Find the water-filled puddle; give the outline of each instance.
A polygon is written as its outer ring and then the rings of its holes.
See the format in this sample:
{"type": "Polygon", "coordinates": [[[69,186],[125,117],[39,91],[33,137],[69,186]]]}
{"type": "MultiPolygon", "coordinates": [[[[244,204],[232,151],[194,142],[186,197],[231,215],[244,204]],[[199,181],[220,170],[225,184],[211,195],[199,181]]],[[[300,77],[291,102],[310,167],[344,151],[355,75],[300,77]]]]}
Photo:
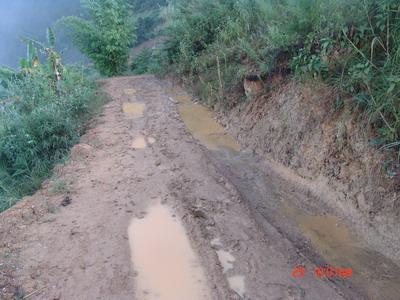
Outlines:
{"type": "Polygon", "coordinates": [[[218,122],[214,120],[212,112],[205,107],[199,104],[193,103],[190,96],[186,94],[183,94],[172,97],[179,102],[179,112],[181,117],[191,134],[210,150],[217,150],[223,148],[232,150],[236,152],[240,150],[240,146],[231,135],[230,136],[218,122]]]}
{"type": "Polygon", "coordinates": [[[206,147],[211,150],[228,149],[236,152],[240,151],[240,146],[234,138],[228,134],[220,124],[214,120],[212,112],[202,105],[192,102],[192,98],[189,94],[179,91],[179,89],[170,88],[164,90],[168,94],[174,94],[173,99],[178,101],[179,105],[178,108],[180,116],[188,129],[194,137],[200,141],[206,147]]]}
{"type": "Polygon", "coordinates": [[[123,103],[123,112],[130,117],[134,118],[138,118],[143,116],[145,105],[141,103],[137,103],[125,102],[127,103],[123,103]]]}
{"type": "Polygon", "coordinates": [[[206,300],[211,298],[209,292],[206,282],[204,273],[195,254],[192,249],[188,238],[182,225],[177,219],[173,217],[171,211],[165,206],[158,204],[149,209],[147,215],[142,219],[134,219],[131,223],[128,230],[133,265],[138,274],[136,278],[136,299],[156,300],[206,300]]]}
{"type": "Polygon", "coordinates": [[[354,271],[351,279],[357,286],[361,286],[367,290],[368,294],[374,297],[378,296],[382,299],[400,299],[400,268],[383,256],[364,247],[354,236],[351,232],[339,218],[331,215],[311,215],[286,204],[282,208],[282,212],[293,219],[302,233],[309,239],[315,249],[326,261],[330,266],[338,268],[350,268],[354,271]]]}
{"type": "Polygon", "coordinates": [[[131,145],[132,148],[135,149],[142,149],[146,148],[147,145],[146,142],[145,138],[143,136],[139,136],[135,138],[131,145]]]}
{"type": "Polygon", "coordinates": [[[222,250],[218,250],[217,253],[218,258],[223,268],[224,272],[225,273],[232,269],[233,269],[233,264],[235,261],[235,257],[230,253],[226,251],[222,250]]]}
{"type": "MultiPolygon", "coordinates": [[[[226,275],[230,273],[233,273],[235,258],[230,252],[223,250],[216,250],[218,259],[223,269],[223,273],[226,275]]],[[[230,275],[226,278],[231,289],[236,293],[242,298],[244,297],[245,293],[245,277],[242,275],[230,275]]],[[[213,245],[221,246],[220,240],[215,238],[212,242],[212,246],[213,245]]]]}
{"type": "Polygon", "coordinates": [[[132,88],[127,88],[129,89],[124,89],[124,94],[130,96],[131,96],[135,95],[137,91],[136,90],[132,88]]]}
{"type": "Polygon", "coordinates": [[[244,298],[245,292],[245,277],[241,275],[234,275],[236,276],[232,276],[228,277],[228,281],[230,288],[234,291],[242,298],[244,298]]]}
{"type": "Polygon", "coordinates": [[[190,95],[186,94],[182,94],[174,96],[174,100],[175,98],[178,102],[183,103],[190,103],[192,99],[192,97],[190,95]]]}

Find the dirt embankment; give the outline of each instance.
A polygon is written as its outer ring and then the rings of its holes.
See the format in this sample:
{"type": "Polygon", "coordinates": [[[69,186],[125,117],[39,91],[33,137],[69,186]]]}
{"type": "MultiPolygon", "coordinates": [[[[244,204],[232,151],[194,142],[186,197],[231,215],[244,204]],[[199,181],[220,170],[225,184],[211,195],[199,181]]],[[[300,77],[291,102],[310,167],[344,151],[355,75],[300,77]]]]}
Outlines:
{"type": "Polygon", "coordinates": [[[349,100],[342,101],[335,109],[337,94],[327,86],[306,84],[294,81],[285,82],[280,81],[266,91],[242,104],[238,105],[222,118],[222,121],[237,138],[243,146],[269,161],[274,166],[295,182],[302,185],[344,218],[373,248],[399,262],[400,258],[400,225],[398,221],[400,213],[400,176],[389,162],[392,154],[386,153],[369,143],[373,136],[366,121],[362,119],[349,100]]]}

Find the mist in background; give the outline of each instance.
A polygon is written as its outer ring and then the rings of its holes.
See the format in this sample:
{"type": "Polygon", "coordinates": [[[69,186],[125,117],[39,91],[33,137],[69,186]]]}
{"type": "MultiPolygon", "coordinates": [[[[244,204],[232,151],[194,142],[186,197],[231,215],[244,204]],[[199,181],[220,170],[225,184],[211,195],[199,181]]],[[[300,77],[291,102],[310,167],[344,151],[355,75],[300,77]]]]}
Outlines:
{"type": "MultiPolygon", "coordinates": [[[[0,66],[18,67],[19,58],[26,56],[26,45],[20,41],[19,36],[24,36],[36,39],[42,41],[46,41],[46,28],[53,25],[61,16],[78,15],[81,13],[80,0],[0,0],[0,66]]],[[[61,53],[64,62],[69,63],[73,63],[83,58],[78,51],[74,49],[68,39],[58,30],[56,30],[56,47],[61,53]]]]}

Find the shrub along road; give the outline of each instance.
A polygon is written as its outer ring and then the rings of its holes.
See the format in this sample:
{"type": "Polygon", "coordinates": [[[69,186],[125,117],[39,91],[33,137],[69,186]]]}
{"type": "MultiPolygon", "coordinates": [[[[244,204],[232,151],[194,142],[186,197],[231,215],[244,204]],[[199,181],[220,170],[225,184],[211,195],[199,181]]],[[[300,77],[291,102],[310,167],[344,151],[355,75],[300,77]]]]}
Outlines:
{"type": "MultiPolygon", "coordinates": [[[[240,148],[212,119],[211,113],[198,105],[191,103],[184,92],[150,76],[113,78],[103,81],[102,86],[112,99],[71,152],[71,157],[65,165],[55,167],[54,176],[34,195],[26,198],[0,215],[0,299],[7,299],[186,299],[361,299],[378,297],[380,289],[364,290],[365,295],[358,292],[364,289],[348,278],[317,278],[313,272],[320,262],[310,247],[299,246],[281,226],[272,226],[265,217],[261,222],[240,192],[221,172],[223,167],[214,162],[221,156],[228,157],[240,148]],[[221,146],[227,146],[220,151],[214,150],[221,146]]],[[[275,178],[270,181],[271,188],[281,189],[280,198],[307,197],[284,180],[275,178]]]]}

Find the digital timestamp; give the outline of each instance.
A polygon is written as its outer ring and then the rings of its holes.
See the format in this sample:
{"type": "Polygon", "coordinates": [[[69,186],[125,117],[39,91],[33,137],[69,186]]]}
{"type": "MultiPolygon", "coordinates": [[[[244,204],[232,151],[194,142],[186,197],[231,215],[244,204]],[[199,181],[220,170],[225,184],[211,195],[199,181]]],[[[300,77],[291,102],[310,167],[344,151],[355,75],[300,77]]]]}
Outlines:
{"type": "MultiPolygon", "coordinates": [[[[337,268],[329,266],[325,266],[327,267],[316,267],[314,268],[312,273],[314,277],[319,278],[349,278],[353,276],[353,270],[350,268],[337,268]]],[[[307,272],[305,267],[303,266],[297,266],[292,270],[291,274],[292,278],[299,279],[300,279],[305,277],[307,272]]]]}

